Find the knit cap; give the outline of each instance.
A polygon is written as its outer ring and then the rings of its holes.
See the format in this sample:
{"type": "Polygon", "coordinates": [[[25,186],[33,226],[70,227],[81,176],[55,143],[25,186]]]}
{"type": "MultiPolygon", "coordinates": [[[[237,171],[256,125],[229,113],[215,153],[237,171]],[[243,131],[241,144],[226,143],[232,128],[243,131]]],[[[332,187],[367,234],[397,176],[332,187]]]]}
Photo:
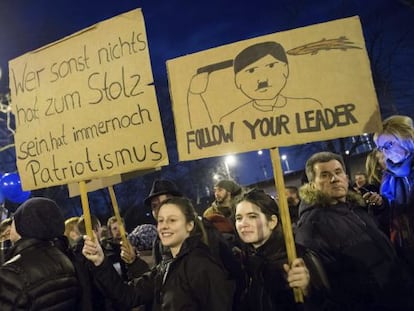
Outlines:
{"type": "Polygon", "coordinates": [[[19,206],[13,216],[17,233],[23,238],[34,238],[42,240],[50,240],[56,237],[63,235],[65,227],[64,222],[64,218],[61,211],[55,202],[47,198],[39,197],[35,197],[29,199],[19,206]]]}
{"type": "Polygon", "coordinates": [[[151,250],[153,246],[154,241],[157,237],[157,229],[155,225],[149,224],[141,224],[143,225],[139,225],[129,234],[128,235],[128,239],[132,245],[136,247],[138,251],[151,250]]]}
{"type": "Polygon", "coordinates": [[[241,193],[241,189],[242,190],[240,186],[234,182],[230,180],[221,180],[214,186],[225,189],[233,195],[237,195],[241,193]]]}

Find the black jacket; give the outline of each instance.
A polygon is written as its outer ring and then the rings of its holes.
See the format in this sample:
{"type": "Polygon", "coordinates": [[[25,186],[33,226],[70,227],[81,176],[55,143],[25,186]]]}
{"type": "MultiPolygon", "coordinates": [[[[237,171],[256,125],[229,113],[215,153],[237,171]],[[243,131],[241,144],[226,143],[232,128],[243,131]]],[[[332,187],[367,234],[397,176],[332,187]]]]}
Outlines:
{"type": "Polygon", "coordinates": [[[42,241],[34,239],[19,239],[9,251],[7,261],[0,268],[0,310],[4,311],[11,310],[39,310],[43,311],[50,310],[78,310],[77,301],[79,288],[74,267],[72,263],[68,257],[50,241],[42,241]]]}
{"type": "MultiPolygon", "coordinates": [[[[309,303],[306,298],[304,304],[295,302],[292,288],[288,285],[286,272],[284,271],[283,264],[288,263],[288,259],[283,234],[281,230],[281,226],[278,226],[271,236],[263,245],[256,249],[249,245],[246,245],[244,265],[247,277],[245,294],[242,297],[240,310],[251,311],[270,311],[277,310],[281,311],[314,310],[318,310],[318,308],[309,303]]],[[[308,289],[311,295],[317,290],[321,294],[326,292],[328,286],[323,268],[318,258],[312,252],[296,245],[297,256],[303,258],[308,269],[311,277],[310,283],[308,289]]]]}
{"type": "Polygon", "coordinates": [[[106,259],[101,266],[93,268],[94,277],[105,290],[105,294],[119,304],[129,308],[140,305],[152,303],[154,310],[177,310],[224,311],[231,310],[234,288],[234,283],[228,280],[226,271],[215,261],[208,248],[196,235],[186,239],[179,253],[174,259],[165,260],[151,271],[135,281],[133,287],[123,284],[106,259]]]}
{"type": "Polygon", "coordinates": [[[331,205],[321,193],[308,187],[306,191],[302,191],[303,200],[300,207],[300,218],[295,235],[295,241],[317,253],[325,268],[331,287],[331,292],[323,299],[321,310],[411,310],[409,303],[411,292],[409,285],[411,281],[398,258],[389,240],[378,228],[374,220],[366,211],[359,195],[350,192],[346,202],[331,205]]]}
{"type": "Polygon", "coordinates": [[[282,265],[288,262],[282,233],[277,230],[272,233],[270,238],[260,247],[256,249],[252,247],[248,247],[246,251],[247,254],[245,262],[245,267],[248,279],[245,295],[241,305],[244,306],[244,310],[268,311],[277,310],[297,310],[292,290],[288,285],[285,272],[282,265]]]}

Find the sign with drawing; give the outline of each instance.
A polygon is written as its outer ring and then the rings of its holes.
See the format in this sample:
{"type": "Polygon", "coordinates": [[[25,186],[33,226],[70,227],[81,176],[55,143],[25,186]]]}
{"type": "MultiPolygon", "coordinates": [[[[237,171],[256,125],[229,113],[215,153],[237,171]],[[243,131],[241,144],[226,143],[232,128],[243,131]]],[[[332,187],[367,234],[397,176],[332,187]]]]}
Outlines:
{"type": "Polygon", "coordinates": [[[281,146],[286,146],[355,135],[365,132],[375,132],[381,125],[381,118],[360,22],[358,16],[338,20],[259,37],[169,60],[167,66],[175,123],[179,157],[181,161],[281,146]]]}
{"type": "Polygon", "coordinates": [[[137,9],[97,24],[61,40],[12,60],[9,65],[10,87],[16,126],[15,144],[18,168],[24,189],[34,189],[116,175],[132,171],[150,169],[168,164],[168,157],[154,87],[144,21],[141,10],[137,9]]]}

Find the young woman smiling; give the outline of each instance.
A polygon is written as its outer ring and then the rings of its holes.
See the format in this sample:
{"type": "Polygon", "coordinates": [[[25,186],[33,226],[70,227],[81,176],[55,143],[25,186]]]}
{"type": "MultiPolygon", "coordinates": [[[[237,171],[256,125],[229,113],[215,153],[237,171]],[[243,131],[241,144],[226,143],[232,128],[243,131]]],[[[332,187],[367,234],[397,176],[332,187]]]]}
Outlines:
{"type": "Polygon", "coordinates": [[[232,310],[234,283],[228,279],[226,270],[214,259],[206,243],[205,230],[190,201],[186,198],[175,197],[165,200],[160,207],[157,219],[158,223],[157,228],[161,243],[170,249],[171,257],[165,256],[160,264],[138,279],[134,280],[133,285],[127,285],[121,282],[119,278],[107,262],[99,245],[86,236],[83,254],[94,263],[93,276],[103,289],[106,295],[117,302],[121,307],[130,308],[144,304],[152,304],[152,310],[232,310]]]}
{"type": "MultiPolygon", "coordinates": [[[[235,216],[235,223],[238,234],[245,246],[245,260],[244,264],[248,284],[241,302],[242,310],[250,311],[295,310],[302,310],[303,305],[295,304],[292,288],[300,288],[306,296],[310,285],[310,274],[303,258],[296,258],[289,267],[282,230],[279,221],[279,216],[278,206],[274,199],[261,190],[253,189],[243,195],[236,205],[235,216]]],[[[312,267],[316,262],[316,258],[312,257],[312,267]]]]}

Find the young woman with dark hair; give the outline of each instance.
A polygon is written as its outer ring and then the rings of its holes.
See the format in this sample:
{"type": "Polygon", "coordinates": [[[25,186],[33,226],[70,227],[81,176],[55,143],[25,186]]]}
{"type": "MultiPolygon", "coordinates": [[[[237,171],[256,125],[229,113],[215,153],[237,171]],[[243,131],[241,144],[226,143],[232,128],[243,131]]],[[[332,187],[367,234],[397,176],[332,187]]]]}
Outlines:
{"type": "Polygon", "coordinates": [[[162,202],[157,217],[157,229],[162,245],[169,248],[172,257],[164,257],[162,262],[146,274],[134,280],[133,285],[127,285],[122,282],[105,259],[99,244],[86,237],[83,253],[94,264],[93,271],[94,277],[104,291],[106,295],[117,302],[121,307],[128,308],[143,305],[152,304],[152,310],[221,310],[226,311],[232,309],[234,285],[228,278],[226,270],[213,257],[207,245],[205,230],[190,201],[186,198],[174,197],[162,202]]]}
{"type": "MultiPolygon", "coordinates": [[[[253,189],[243,195],[235,207],[235,224],[239,237],[245,245],[245,260],[244,265],[248,284],[241,302],[242,309],[248,311],[253,310],[257,311],[286,310],[303,310],[304,305],[295,302],[292,288],[299,288],[306,297],[310,286],[310,274],[303,258],[295,258],[289,267],[281,223],[279,221],[279,210],[276,201],[262,190],[253,189]]],[[[309,259],[310,265],[320,276],[322,271],[316,258],[308,254],[304,255],[309,259]]]]}

